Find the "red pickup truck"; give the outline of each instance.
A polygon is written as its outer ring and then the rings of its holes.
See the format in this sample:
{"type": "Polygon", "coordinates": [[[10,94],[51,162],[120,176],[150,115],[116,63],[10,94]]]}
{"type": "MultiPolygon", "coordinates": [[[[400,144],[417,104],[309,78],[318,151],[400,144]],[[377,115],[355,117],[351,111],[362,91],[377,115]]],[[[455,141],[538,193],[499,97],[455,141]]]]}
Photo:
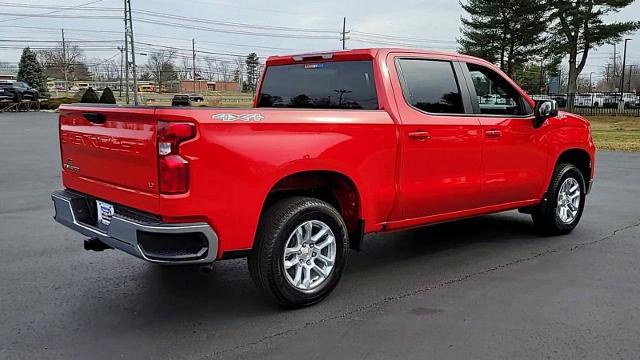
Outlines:
{"type": "Polygon", "coordinates": [[[576,115],[559,112],[554,101],[534,101],[490,62],[467,56],[437,52],[395,49],[369,49],[268,58],[253,109],[142,107],[75,105],[61,107],[59,130],[64,190],[52,193],[57,221],[89,237],[84,248],[97,251],[113,247],[154,263],[210,266],[214,261],[248,256],[248,268],[257,286],[278,303],[291,307],[310,305],[323,299],[332,291],[341,277],[349,248],[360,249],[364,234],[391,231],[515,209],[532,215],[536,227],[544,234],[566,234],[573,230],[579,222],[593,179],[595,152],[588,121],[576,115]]]}

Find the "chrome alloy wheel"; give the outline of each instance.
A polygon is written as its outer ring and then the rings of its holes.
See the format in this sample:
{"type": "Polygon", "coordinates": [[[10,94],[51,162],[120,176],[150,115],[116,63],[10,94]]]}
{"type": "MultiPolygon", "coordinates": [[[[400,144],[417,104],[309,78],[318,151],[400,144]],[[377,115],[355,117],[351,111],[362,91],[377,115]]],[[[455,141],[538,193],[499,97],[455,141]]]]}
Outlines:
{"type": "Polygon", "coordinates": [[[581,196],[581,192],[579,184],[575,178],[569,177],[562,184],[559,191],[557,199],[557,205],[556,212],[561,221],[566,224],[570,224],[574,222],[578,215],[580,206],[581,196]]]}
{"type": "Polygon", "coordinates": [[[336,239],[330,227],[321,221],[316,220],[312,220],[304,223],[297,227],[290,235],[285,245],[283,264],[286,278],[290,285],[303,292],[311,292],[315,289],[319,288],[329,277],[334,266],[336,255],[336,239]]]}

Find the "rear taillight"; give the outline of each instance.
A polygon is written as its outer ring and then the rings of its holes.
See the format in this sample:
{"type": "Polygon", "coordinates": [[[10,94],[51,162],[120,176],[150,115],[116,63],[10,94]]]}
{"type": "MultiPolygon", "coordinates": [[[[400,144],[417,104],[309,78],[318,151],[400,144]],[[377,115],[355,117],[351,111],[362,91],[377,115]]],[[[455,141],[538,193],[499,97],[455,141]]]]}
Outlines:
{"type": "Polygon", "coordinates": [[[157,125],[159,191],[163,194],[177,194],[186,193],[189,188],[189,162],[179,154],[180,143],[191,139],[196,136],[196,129],[195,124],[184,122],[169,122],[159,121],[157,125]]]}

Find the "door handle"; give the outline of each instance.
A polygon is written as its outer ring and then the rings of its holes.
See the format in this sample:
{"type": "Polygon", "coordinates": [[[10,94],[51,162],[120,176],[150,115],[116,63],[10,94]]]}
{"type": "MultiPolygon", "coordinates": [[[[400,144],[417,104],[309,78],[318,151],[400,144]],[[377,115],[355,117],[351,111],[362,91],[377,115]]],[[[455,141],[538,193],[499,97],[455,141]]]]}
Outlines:
{"type": "Polygon", "coordinates": [[[485,136],[488,138],[498,138],[502,137],[502,131],[500,130],[492,129],[494,130],[489,130],[485,131],[485,136]]]}
{"type": "Polygon", "coordinates": [[[409,138],[419,141],[424,141],[430,139],[431,137],[428,132],[424,131],[416,131],[408,134],[409,138]]]}

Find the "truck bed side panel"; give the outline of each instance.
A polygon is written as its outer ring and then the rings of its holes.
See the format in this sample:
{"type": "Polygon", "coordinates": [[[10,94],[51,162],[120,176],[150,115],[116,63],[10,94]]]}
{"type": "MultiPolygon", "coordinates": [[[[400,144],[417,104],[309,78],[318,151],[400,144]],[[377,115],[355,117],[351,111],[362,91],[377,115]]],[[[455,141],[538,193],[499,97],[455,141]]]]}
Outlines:
{"type": "Polygon", "coordinates": [[[395,125],[387,113],[383,111],[297,110],[265,109],[244,110],[224,109],[188,109],[157,109],[157,120],[195,121],[198,125],[199,139],[181,146],[181,154],[189,159],[191,167],[191,186],[188,194],[168,197],[161,195],[160,212],[163,216],[195,216],[206,214],[207,220],[219,234],[220,242],[219,254],[225,251],[251,248],[263,203],[272,187],[284,177],[299,172],[319,170],[334,171],[348,176],[358,188],[362,211],[361,217],[366,219],[367,231],[376,231],[387,218],[395,197],[394,177],[396,153],[396,140],[395,125]]]}

